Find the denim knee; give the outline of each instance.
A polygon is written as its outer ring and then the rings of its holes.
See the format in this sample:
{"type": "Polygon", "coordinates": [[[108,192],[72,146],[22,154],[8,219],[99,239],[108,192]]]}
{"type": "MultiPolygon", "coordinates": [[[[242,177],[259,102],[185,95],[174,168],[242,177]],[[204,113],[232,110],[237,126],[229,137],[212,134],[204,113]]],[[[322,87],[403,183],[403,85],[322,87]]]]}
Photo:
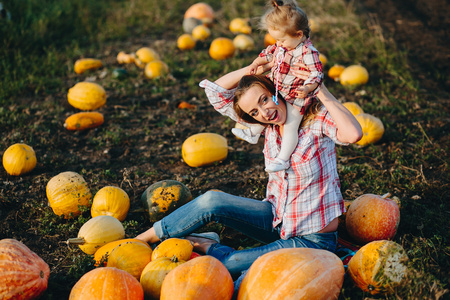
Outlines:
{"type": "Polygon", "coordinates": [[[197,207],[197,209],[204,211],[212,211],[217,208],[217,206],[221,204],[220,200],[219,202],[221,192],[211,191],[207,191],[207,192],[201,195],[195,199],[197,207]]]}

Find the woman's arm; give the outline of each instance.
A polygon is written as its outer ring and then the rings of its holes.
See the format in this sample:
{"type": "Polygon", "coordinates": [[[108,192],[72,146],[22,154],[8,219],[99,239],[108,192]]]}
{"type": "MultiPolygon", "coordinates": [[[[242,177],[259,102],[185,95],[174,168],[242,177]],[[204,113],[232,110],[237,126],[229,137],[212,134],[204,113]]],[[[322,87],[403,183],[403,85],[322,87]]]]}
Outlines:
{"type": "Polygon", "coordinates": [[[328,111],[335,123],[337,128],[337,138],[340,142],[347,143],[355,143],[361,139],[363,134],[360,124],[347,108],[344,107],[329,91],[323,83],[317,95],[317,96],[322,103],[328,111]]]}
{"type": "MultiPolygon", "coordinates": [[[[247,66],[242,68],[228,73],[224,75],[215,81],[216,84],[224,88],[229,90],[235,88],[238,84],[241,78],[245,75],[246,75],[249,69],[249,66],[247,66]]],[[[262,74],[269,70],[270,70],[270,64],[266,64],[259,66],[257,71],[256,74],[262,74]]]]}

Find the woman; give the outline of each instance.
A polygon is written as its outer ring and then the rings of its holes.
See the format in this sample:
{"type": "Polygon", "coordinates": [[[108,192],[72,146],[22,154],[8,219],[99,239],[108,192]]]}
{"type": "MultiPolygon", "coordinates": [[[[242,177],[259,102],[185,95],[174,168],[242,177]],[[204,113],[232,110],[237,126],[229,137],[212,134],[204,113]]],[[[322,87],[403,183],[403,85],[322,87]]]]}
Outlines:
{"type": "MultiPolygon", "coordinates": [[[[308,112],[299,131],[299,143],[292,156],[290,169],[269,173],[266,199],[262,201],[240,197],[221,192],[209,191],[186,204],[156,223],[148,230],[135,237],[152,244],[171,237],[185,237],[193,242],[195,250],[215,257],[223,263],[234,278],[238,277],[261,255],[281,248],[304,247],[324,249],[334,252],[336,248],[338,217],[345,211],[336,168],[335,142],[342,144],[357,142],[362,136],[361,127],[351,113],[323,86],[320,90],[318,97],[323,105],[311,107],[312,111],[308,112]],[[210,222],[219,222],[266,244],[259,247],[238,251],[219,243],[217,234],[191,234],[210,222]]],[[[263,75],[245,75],[248,69],[244,67],[223,76],[213,83],[207,80],[201,81],[200,86],[204,88],[209,100],[216,110],[245,125],[257,123],[266,125],[264,151],[266,165],[276,158],[280,149],[283,131],[288,112],[284,100],[277,105],[271,100],[275,90],[272,82],[263,75]]],[[[299,72],[296,76],[305,76],[299,72]]]]}

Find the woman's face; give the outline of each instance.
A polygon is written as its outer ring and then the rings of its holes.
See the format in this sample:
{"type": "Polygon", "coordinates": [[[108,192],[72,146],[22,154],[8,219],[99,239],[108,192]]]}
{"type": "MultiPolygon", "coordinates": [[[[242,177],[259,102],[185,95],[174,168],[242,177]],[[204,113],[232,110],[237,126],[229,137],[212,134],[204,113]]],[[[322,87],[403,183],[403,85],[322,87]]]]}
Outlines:
{"type": "Polygon", "coordinates": [[[259,122],[267,124],[283,125],[286,121],[286,106],[283,101],[279,101],[279,104],[277,105],[273,102],[271,93],[260,85],[254,85],[247,90],[239,99],[238,104],[242,110],[259,122]]]}

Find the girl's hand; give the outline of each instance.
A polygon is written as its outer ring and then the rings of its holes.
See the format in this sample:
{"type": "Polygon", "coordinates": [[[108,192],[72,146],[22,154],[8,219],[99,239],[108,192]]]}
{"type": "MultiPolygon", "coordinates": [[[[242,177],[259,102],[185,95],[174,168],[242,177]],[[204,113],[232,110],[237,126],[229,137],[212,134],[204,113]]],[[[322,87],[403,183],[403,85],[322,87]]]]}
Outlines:
{"type": "Polygon", "coordinates": [[[299,98],[303,98],[307,97],[307,96],[309,92],[309,88],[305,86],[302,86],[298,88],[297,93],[297,97],[299,98]]]}
{"type": "Polygon", "coordinates": [[[297,77],[304,80],[308,79],[310,73],[311,72],[307,71],[307,68],[305,64],[299,62],[295,62],[293,68],[291,68],[291,72],[297,77]]]}
{"type": "Polygon", "coordinates": [[[259,66],[253,63],[250,65],[249,66],[247,71],[247,75],[253,75],[258,73],[257,70],[258,72],[258,68],[259,66]]]}

